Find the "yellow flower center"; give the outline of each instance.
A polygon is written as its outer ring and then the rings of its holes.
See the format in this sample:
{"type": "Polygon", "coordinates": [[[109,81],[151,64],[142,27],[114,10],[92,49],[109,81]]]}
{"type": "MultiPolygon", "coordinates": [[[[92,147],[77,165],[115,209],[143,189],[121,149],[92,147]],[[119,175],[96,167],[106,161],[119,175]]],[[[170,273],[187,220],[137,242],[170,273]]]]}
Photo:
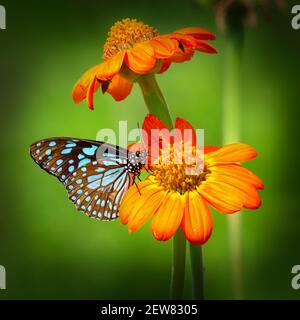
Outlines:
{"type": "Polygon", "coordinates": [[[203,161],[199,161],[200,154],[196,153],[196,148],[191,146],[188,144],[182,144],[178,145],[174,144],[162,149],[156,164],[152,165],[153,173],[152,173],[156,181],[166,190],[171,191],[175,191],[183,195],[185,192],[195,190],[206,178],[206,176],[209,172],[203,161]]]}
{"type": "Polygon", "coordinates": [[[117,53],[123,50],[131,49],[134,44],[141,42],[146,41],[158,36],[158,32],[152,27],[136,20],[127,18],[117,22],[112,26],[110,31],[106,42],[104,46],[104,59],[109,59],[117,53]]]}

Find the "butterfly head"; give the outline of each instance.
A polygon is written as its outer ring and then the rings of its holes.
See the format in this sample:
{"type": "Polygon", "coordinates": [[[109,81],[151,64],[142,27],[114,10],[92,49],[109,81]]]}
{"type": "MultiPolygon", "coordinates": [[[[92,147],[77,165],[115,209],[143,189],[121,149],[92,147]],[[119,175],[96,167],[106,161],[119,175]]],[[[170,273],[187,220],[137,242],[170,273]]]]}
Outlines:
{"type": "Polygon", "coordinates": [[[143,168],[147,162],[148,154],[146,150],[138,150],[134,152],[129,152],[128,159],[128,171],[136,176],[138,176],[143,168]]]}

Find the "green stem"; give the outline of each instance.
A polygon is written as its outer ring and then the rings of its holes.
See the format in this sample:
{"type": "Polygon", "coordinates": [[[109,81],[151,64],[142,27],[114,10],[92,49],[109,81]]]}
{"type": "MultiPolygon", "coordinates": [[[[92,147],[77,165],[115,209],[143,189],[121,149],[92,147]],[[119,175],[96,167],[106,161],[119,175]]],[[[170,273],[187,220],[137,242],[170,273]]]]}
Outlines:
{"type": "Polygon", "coordinates": [[[140,85],[148,111],[159,118],[171,129],[173,128],[173,124],[168,108],[167,104],[157,83],[156,78],[154,74],[146,74],[138,78],[138,84],[140,85]]]}
{"type": "Polygon", "coordinates": [[[190,243],[189,245],[190,255],[190,264],[191,262],[190,268],[191,266],[192,281],[193,299],[198,300],[204,300],[204,271],[203,264],[202,247],[197,245],[194,245],[190,243]]]}
{"type": "MultiPolygon", "coordinates": [[[[240,107],[240,87],[241,61],[244,31],[242,15],[233,11],[230,17],[232,19],[226,23],[228,23],[228,27],[225,45],[225,61],[223,99],[223,143],[226,144],[240,141],[241,112],[240,107]]],[[[234,296],[235,299],[242,299],[243,295],[243,280],[242,259],[241,255],[242,251],[241,234],[241,216],[239,212],[234,215],[228,217],[229,238],[230,257],[231,259],[234,296]]]]}
{"type": "Polygon", "coordinates": [[[170,298],[173,300],[178,300],[182,299],[184,287],[185,266],[186,250],[186,241],[183,234],[180,228],[175,235],[173,239],[173,255],[171,279],[170,294],[170,298]]]}
{"type": "MultiPolygon", "coordinates": [[[[149,112],[150,113],[158,117],[171,129],[173,128],[173,124],[166,102],[158,85],[154,74],[145,74],[147,75],[140,76],[137,81],[142,91],[144,98],[146,104],[149,112]]],[[[186,245],[186,241],[181,231],[179,229],[173,238],[173,249],[172,266],[171,281],[170,298],[180,300],[183,296],[185,273],[186,245]]]]}

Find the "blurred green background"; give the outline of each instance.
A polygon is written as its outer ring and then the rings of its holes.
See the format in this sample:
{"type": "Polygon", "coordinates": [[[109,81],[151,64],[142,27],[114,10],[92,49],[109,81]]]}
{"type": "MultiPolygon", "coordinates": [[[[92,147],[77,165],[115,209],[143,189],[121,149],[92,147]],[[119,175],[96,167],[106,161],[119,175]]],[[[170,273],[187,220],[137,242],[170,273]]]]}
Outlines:
{"type": "MultiPolygon", "coordinates": [[[[169,71],[159,76],[158,81],[174,116],[186,117],[196,128],[204,128],[206,144],[222,144],[222,85],[224,61],[224,36],[217,30],[213,10],[196,6],[194,1],[115,1],[78,0],[24,1],[0,0],[7,10],[7,30],[0,31],[1,161],[0,264],[7,268],[7,290],[0,290],[0,299],[64,299],[121,299],[168,298],[172,241],[162,243],[154,240],[147,225],[137,232],[129,235],[126,228],[118,222],[102,223],[93,220],[78,212],[68,200],[63,185],[40,169],[31,159],[28,152],[29,145],[38,139],[54,136],[73,136],[94,139],[99,128],[108,127],[117,129],[118,120],[128,120],[132,129],[139,123],[147,112],[138,86],[125,101],[117,103],[109,95],[95,94],[95,112],[89,111],[85,104],[74,105],[71,99],[71,90],[74,83],[87,68],[100,61],[107,31],[114,22],[125,17],[134,17],[154,26],[163,34],[184,27],[197,25],[210,30],[218,37],[214,44],[220,53],[212,56],[197,53],[190,63],[172,65],[169,71]]],[[[246,165],[264,180],[266,189],[261,193],[263,204],[260,210],[242,212],[245,299],[300,299],[300,292],[291,288],[291,267],[300,263],[299,160],[299,117],[300,31],[291,30],[290,4],[285,12],[271,11],[272,21],[265,21],[262,17],[256,27],[247,29],[242,66],[242,141],[258,149],[259,157],[246,165]]],[[[206,291],[208,299],[231,299],[232,293],[228,239],[228,216],[213,212],[215,225],[213,235],[204,248],[205,254],[206,291]]],[[[190,277],[187,271],[185,297],[190,298],[190,277]]]]}

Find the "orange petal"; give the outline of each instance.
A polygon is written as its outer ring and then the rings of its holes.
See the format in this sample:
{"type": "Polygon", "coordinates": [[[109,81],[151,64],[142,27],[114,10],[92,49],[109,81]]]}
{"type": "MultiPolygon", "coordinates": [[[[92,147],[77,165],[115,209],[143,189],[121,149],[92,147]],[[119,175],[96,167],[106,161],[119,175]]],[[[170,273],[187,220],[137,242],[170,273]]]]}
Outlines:
{"type": "MultiPolygon", "coordinates": [[[[181,132],[182,140],[183,138],[185,142],[189,141],[186,139],[191,138],[192,144],[194,147],[196,144],[196,133],[193,127],[190,123],[185,120],[181,118],[176,118],[175,127],[175,128],[180,130],[181,132]]],[[[175,139],[176,141],[176,138],[175,139]]]]}
{"type": "Polygon", "coordinates": [[[171,192],[166,195],[163,201],[154,216],[151,222],[151,228],[153,236],[158,240],[165,241],[170,239],[174,234],[177,230],[181,223],[184,211],[186,200],[186,196],[180,194],[176,192],[171,192]]]}
{"type": "Polygon", "coordinates": [[[158,59],[166,59],[173,55],[177,49],[177,43],[175,40],[164,37],[157,37],[150,40],[150,42],[154,50],[155,56],[158,59]]]}
{"type": "Polygon", "coordinates": [[[90,84],[88,88],[87,95],[87,103],[88,107],[92,110],[94,109],[94,94],[96,90],[96,84],[97,80],[95,75],[90,84]]]}
{"type": "Polygon", "coordinates": [[[227,213],[228,214],[240,211],[244,204],[245,198],[244,193],[240,190],[230,185],[221,182],[211,181],[207,177],[207,180],[202,182],[198,188],[198,192],[213,206],[219,211],[223,213],[227,213]]]}
{"type": "Polygon", "coordinates": [[[157,135],[153,135],[153,138],[151,132],[153,130],[164,130],[161,132],[168,132],[168,129],[164,122],[162,122],[159,118],[154,115],[150,114],[148,114],[144,119],[143,126],[142,124],[143,134],[143,140],[146,145],[148,141],[148,146],[151,146],[152,142],[154,145],[154,143],[158,144],[159,142],[159,140],[157,139],[153,141],[151,141],[151,138],[155,139],[157,135]]]}
{"type": "Polygon", "coordinates": [[[88,90],[91,89],[91,85],[94,89],[94,92],[89,92],[90,94],[88,105],[91,106],[93,105],[92,101],[93,99],[92,94],[96,92],[100,85],[101,84],[97,82],[93,83],[95,75],[97,79],[105,81],[111,79],[120,69],[122,65],[125,53],[126,52],[120,52],[110,59],[100,64],[95,66],[90,69],[78,80],[73,89],[72,94],[73,99],[75,103],[79,103],[88,96],[88,90]]]}
{"type": "Polygon", "coordinates": [[[181,48],[179,47],[172,57],[170,57],[171,62],[180,63],[187,61],[188,61],[193,57],[194,53],[194,49],[190,47],[188,47],[182,44],[182,46],[181,48]]]}
{"type": "Polygon", "coordinates": [[[105,80],[103,81],[109,80],[116,75],[119,71],[122,65],[124,60],[125,53],[126,52],[122,51],[115,55],[111,58],[107,60],[99,66],[96,73],[96,77],[100,80],[105,80]]]}
{"type": "Polygon", "coordinates": [[[127,66],[133,71],[138,74],[144,74],[150,72],[154,67],[156,63],[156,60],[154,50],[149,40],[141,43],[137,43],[131,50],[128,50],[125,59],[127,66]]]}
{"type": "Polygon", "coordinates": [[[197,46],[197,39],[194,37],[186,34],[176,33],[172,33],[171,36],[172,39],[176,39],[179,43],[185,46],[185,48],[183,49],[190,48],[195,49],[197,46]]]}
{"type": "Polygon", "coordinates": [[[204,153],[206,154],[217,150],[221,148],[222,147],[216,146],[204,146],[204,153]]]}
{"type": "Polygon", "coordinates": [[[209,44],[206,43],[202,41],[197,41],[197,45],[196,50],[199,51],[212,54],[216,54],[217,52],[217,51],[214,47],[209,44]]]}
{"type": "Polygon", "coordinates": [[[184,234],[187,240],[192,243],[200,245],[204,244],[210,237],[213,229],[213,221],[211,213],[206,202],[199,193],[194,191],[195,192],[189,192],[186,206],[184,216],[182,220],[181,227],[184,234]]]}
{"type": "Polygon", "coordinates": [[[130,93],[132,89],[133,85],[134,84],[126,80],[119,75],[118,74],[114,76],[107,90],[107,92],[111,94],[116,101],[120,101],[125,99],[130,93]]]}
{"type": "Polygon", "coordinates": [[[255,209],[259,208],[261,204],[261,200],[254,186],[251,184],[245,181],[239,176],[231,176],[220,173],[216,173],[212,171],[212,173],[208,176],[207,181],[211,182],[213,181],[217,183],[227,184],[226,185],[235,189],[235,193],[239,192],[243,192],[244,196],[243,197],[243,207],[250,209],[255,209]]]}
{"type": "Polygon", "coordinates": [[[131,213],[131,211],[140,199],[141,198],[141,194],[147,193],[147,188],[148,186],[153,184],[153,180],[149,178],[147,178],[147,179],[140,183],[139,183],[138,187],[139,189],[134,185],[130,187],[128,191],[126,192],[124,197],[122,200],[119,212],[120,219],[123,224],[127,224],[131,213]]]}
{"type": "Polygon", "coordinates": [[[250,160],[256,157],[257,154],[255,149],[254,149],[250,146],[246,144],[241,144],[238,143],[234,144],[229,144],[222,147],[220,149],[210,153],[206,155],[205,160],[208,164],[209,165],[211,165],[221,163],[230,163],[241,162],[245,161],[250,160]]]}
{"type": "Polygon", "coordinates": [[[197,39],[202,40],[214,40],[215,38],[215,37],[212,33],[207,30],[197,27],[189,27],[187,28],[183,28],[176,31],[176,33],[186,34],[187,35],[191,35],[197,39]]]}
{"type": "Polygon", "coordinates": [[[231,177],[236,177],[241,180],[242,180],[247,183],[252,185],[257,189],[263,189],[264,187],[262,180],[249,170],[245,168],[238,164],[235,164],[231,165],[220,165],[212,166],[210,167],[210,171],[217,174],[224,175],[231,177]]]}
{"type": "Polygon", "coordinates": [[[169,69],[170,66],[172,62],[170,59],[164,59],[166,60],[162,60],[161,63],[161,67],[157,73],[157,74],[161,74],[169,69]]]}
{"type": "Polygon", "coordinates": [[[72,95],[73,99],[75,103],[79,103],[84,99],[86,98],[88,88],[90,85],[91,81],[94,77],[96,73],[96,72],[99,68],[100,65],[98,65],[90,69],[86,72],[84,74],[77,82],[73,88],[72,95]]]}
{"type": "Polygon", "coordinates": [[[129,217],[128,224],[128,228],[130,232],[133,232],[140,228],[157,210],[161,204],[166,194],[166,191],[162,191],[162,188],[156,185],[152,185],[147,187],[147,193],[145,192],[141,195],[141,199],[139,201],[140,205],[135,204],[135,205],[129,217]]]}

